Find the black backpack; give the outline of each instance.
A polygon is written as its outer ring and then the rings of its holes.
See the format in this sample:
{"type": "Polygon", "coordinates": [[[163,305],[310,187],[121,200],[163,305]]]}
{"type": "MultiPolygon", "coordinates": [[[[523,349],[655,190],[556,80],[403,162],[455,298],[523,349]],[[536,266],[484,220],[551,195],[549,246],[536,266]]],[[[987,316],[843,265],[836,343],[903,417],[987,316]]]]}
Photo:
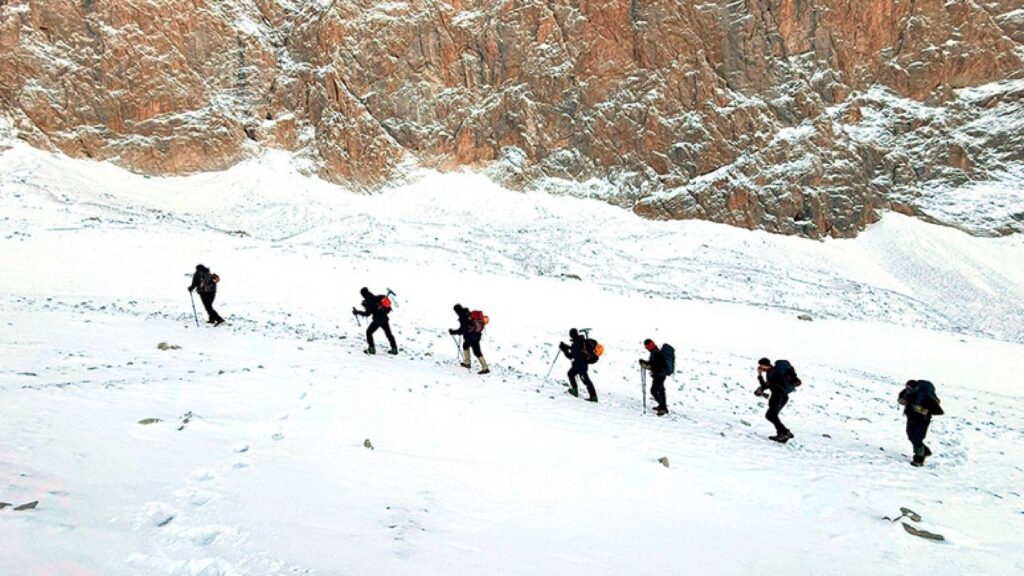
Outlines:
{"type": "Polygon", "coordinates": [[[796,376],[796,372],[791,363],[786,360],[777,360],[774,365],[774,369],[781,374],[786,384],[785,393],[792,393],[796,388],[802,384],[801,380],[796,376]]]}
{"type": "Polygon", "coordinates": [[[664,344],[660,347],[665,361],[666,371],[666,375],[671,375],[674,373],[675,361],[675,348],[668,344],[664,344]]]}
{"type": "Polygon", "coordinates": [[[198,285],[198,291],[202,293],[207,293],[215,291],[217,282],[219,282],[219,276],[208,271],[202,271],[200,273],[198,285]]]}
{"type": "Polygon", "coordinates": [[[588,364],[594,364],[598,362],[604,351],[604,347],[597,340],[590,338],[586,338],[584,342],[584,352],[585,352],[588,364]]]}

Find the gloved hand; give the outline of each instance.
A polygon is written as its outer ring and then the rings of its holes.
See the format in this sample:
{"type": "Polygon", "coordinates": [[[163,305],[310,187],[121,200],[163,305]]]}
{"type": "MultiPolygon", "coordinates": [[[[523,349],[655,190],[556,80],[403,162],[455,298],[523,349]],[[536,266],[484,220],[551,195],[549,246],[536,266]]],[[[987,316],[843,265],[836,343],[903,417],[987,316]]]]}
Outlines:
{"type": "Polygon", "coordinates": [[[563,351],[565,351],[569,348],[567,344],[563,342],[560,342],[559,345],[559,349],[563,351]]]}
{"type": "Polygon", "coordinates": [[[763,397],[768,397],[768,395],[764,392],[764,388],[759,387],[754,393],[756,396],[763,397]]]}
{"type": "Polygon", "coordinates": [[[448,331],[450,335],[455,335],[459,332],[455,329],[449,329],[448,331]]]}
{"type": "Polygon", "coordinates": [[[190,286],[186,289],[191,293],[194,289],[194,287],[190,286]]]}
{"type": "Polygon", "coordinates": [[[639,361],[640,366],[645,368],[647,367],[649,363],[647,360],[641,359],[639,361]]]}
{"type": "Polygon", "coordinates": [[[355,315],[357,314],[357,310],[354,306],[352,309],[352,314],[355,315]]]}

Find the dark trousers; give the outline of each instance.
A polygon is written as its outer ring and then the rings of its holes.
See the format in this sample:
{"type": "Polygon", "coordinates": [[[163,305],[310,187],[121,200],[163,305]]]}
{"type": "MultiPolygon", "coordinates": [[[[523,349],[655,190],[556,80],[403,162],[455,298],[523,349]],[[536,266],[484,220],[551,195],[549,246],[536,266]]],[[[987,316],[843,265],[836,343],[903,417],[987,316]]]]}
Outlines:
{"type": "Polygon", "coordinates": [[[928,428],[930,424],[930,417],[921,416],[914,414],[907,414],[907,420],[906,433],[913,446],[915,456],[924,456],[930,452],[924,443],[928,428]]]}
{"type": "Polygon", "coordinates": [[[765,416],[767,420],[771,422],[776,428],[777,435],[789,434],[791,432],[784,425],[779,418],[779,414],[788,401],[788,394],[780,394],[772,392],[768,405],[768,409],[765,416]]]}
{"type": "Polygon", "coordinates": [[[588,393],[591,398],[595,398],[597,397],[595,388],[588,374],[588,364],[576,364],[574,363],[568,374],[572,390],[578,392],[578,387],[576,379],[578,375],[583,382],[587,389],[588,393]]]}
{"type": "Polygon", "coordinates": [[[379,319],[374,318],[366,332],[367,341],[369,346],[374,347],[374,342],[373,333],[382,328],[389,342],[392,349],[396,349],[397,345],[393,335],[387,318],[379,319]]]}
{"type": "Polygon", "coordinates": [[[652,375],[651,395],[652,395],[658,404],[655,409],[658,410],[667,410],[667,406],[666,393],[664,384],[666,379],[666,375],[652,375]]]}
{"type": "Polygon", "coordinates": [[[209,320],[213,322],[223,322],[223,320],[213,307],[213,303],[216,296],[216,292],[200,292],[199,294],[203,305],[208,315],[209,320]]]}
{"type": "Polygon", "coordinates": [[[480,344],[480,338],[479,337],[475,338],[464,338],[462,346],[462,350],[468,350],[472,349],[474,355],[478,358],[482,357],[482,352],[480,344]]]}

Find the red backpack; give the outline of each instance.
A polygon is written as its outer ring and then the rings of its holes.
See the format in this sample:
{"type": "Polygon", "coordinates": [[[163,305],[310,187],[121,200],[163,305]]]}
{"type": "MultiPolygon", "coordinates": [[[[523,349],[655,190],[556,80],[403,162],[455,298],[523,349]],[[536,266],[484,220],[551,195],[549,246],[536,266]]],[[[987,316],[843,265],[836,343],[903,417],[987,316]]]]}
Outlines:
{"type": "Polygon", "coordinates": [[[473,332],[481,333],[489,322],[489,317],[481,311],[477,310],[470,312],[470,318],[473,323],[473,332]]]}

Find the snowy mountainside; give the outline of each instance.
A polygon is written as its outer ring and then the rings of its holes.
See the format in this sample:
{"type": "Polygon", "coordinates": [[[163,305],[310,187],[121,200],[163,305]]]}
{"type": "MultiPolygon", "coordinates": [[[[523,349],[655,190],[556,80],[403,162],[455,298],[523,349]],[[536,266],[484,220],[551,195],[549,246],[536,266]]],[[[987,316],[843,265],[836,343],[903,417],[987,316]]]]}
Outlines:
{"type": "Polygon", "coordinates": [[[1015,384],[1023,350],[1024,245],[1019,237],[979,238],[893,213],[856,239],[815,242],[701,222],[651,222],[596,201],[504,191],[480,176],[421,174],[411,185],[369,196],[338,194],[334,186],[298,174],[285,154],[269,154],[222,172],[179,178],[147,178],[15,144],[0,156],[0,306],[0,502],[40,501],[35,511],[0,510],[0,541],[14,545],[0,557],[0,574],[260,575],[309,574],[752,574],[896,574],[925,565],[932,574],[1018,574],[1024,567],[1018,536],[1024,530],[1023,396],[1015,384]],[[911,469],[896,394],[907,377],[934,380],[948,414],[935,420],[929,441],[936,454],[924,469],[911,469]],[[769,442],[764,401],[754,397],[753,365],[761,355],[792,359],[806,383],[782,415],[797,437],[784,447],[769,442]],[[571,326],[590,327],[609,351],[593,371],[601,403],[592,405],[563,394],[564,359],[545,380],[555,345],[571,326]],[[348,313],[362,286],[398,293],[393,320],[402,355],[365,357],[361,330],[348,313]],[[676,346],[680,373],[669,381],[670,416],[642,415],[637,364],[644,336],[676,346]],[[456,367],[452,303],[484,309],[491,317],[483,345],[495,373],[482,378],[456,367]],[[197,261],[222,276],[217,306],[228,325],[196,329],[185,286],[197,261]],[[901,505],[923,515],[916,526],[945,536],[942,544],[916,538],[882,516],[898,516],[901,505]]]}

